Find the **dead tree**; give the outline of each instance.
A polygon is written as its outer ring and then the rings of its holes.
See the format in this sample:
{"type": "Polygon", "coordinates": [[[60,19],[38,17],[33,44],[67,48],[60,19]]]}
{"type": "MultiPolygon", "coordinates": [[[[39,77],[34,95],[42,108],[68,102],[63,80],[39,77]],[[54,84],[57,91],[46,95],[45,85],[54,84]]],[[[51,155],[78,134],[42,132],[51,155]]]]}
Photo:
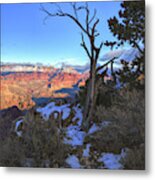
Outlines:
{"type": "Polygon", "coordinates": [[[87,129],[91,120],[93,114],[95,103],[95,86],[96,68],[97,62],[99,58],[99,55],[103,45],[102,41],[99,46],[96,46],[95,39],[100,35],[98,31],[97,30],[97,26],[99,22],[99,20],[96,16],[96,8],[92,14],[90,11],[87,3],[83,5],[77,5],[77,3],[71,3],[71,8],[72,6],[73,13],[70,13],[64,12],[58,4],[59,3],[55,3],[55,4],[57,8],[57,12],[55,13],[52,12],[48,10],[48,9],[41,5],[41,10],[47,14],[46,19],[49,17],[67,17],[69,18],[80,28],[81,32],[81,45],[85,51],[90,61],[90,72],[89,81],[86,100],[84,110],[83,127],[87,129]],[[78,15],[82,10],[84,13],[83,19],[85,20],[83,24],[80,20],[79,21],[78,15]],[[85,39],[86,38],[87,38],[90,44],[86,44],[85,39]]]}

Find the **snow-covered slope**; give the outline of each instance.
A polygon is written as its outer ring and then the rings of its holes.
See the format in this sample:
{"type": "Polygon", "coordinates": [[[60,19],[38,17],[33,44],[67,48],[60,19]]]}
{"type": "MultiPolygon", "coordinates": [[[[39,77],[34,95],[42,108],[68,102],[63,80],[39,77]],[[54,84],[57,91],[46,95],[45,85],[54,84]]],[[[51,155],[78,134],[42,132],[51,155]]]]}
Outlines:
{"type": "MultiPolygon", "coordinates": [[[[51,103],[42,108],[38,108],[37,111],[41,113],[42,117],[46,120],[48,120],[50,114],[56,111],[57,112],[62,113],[62,119],[63,121],[70,116],[71,111],[74,111],[74,115],[72,118],[72,123],[65,129],[66,133],[66,135],[64,138],[64,143],[70,145],[75,148],[79,147],[84,147],[84,140],[86,136],[91,135],[97,131],[103,129],[101,128],[106,127],[111,123],[108,121],[106,121],[99,125],[98,125],[94,123],[90,128],[88,132],[81,130],[82,120],[83,120],[82,109],[81,109],[79,104],[75,105],[77,106],[72,106],[71,104],[67,104],[58,106],[53,102],[51,102],[51,103]],[[76,124],[73,123],[76,121],[76,124]]],[[[125,152],[123,149],[120,154],[106,153],[103,152],[97,161],[103,163],[103,167],[101,168],[112,169],[123,169],[123,165],[120,163],[120,159],[125,156],[125,152]]],[[[76,154],[72,155],[69,155],[67,159],[66,158],[66,163],[72,168],[84,168],[84,166],[80,164],[80,160],[76,154]]],[[[90,150],[91,144],[86,144],[85,148],[83,148],[83,155],[82,153],[83,158],[89,158],[90,154],[90,150]]]]}

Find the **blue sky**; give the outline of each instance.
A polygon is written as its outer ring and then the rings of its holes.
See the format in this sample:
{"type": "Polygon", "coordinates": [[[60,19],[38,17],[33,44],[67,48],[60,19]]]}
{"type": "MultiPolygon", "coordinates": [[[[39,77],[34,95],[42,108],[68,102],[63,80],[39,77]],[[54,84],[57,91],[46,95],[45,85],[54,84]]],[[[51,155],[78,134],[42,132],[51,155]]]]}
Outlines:
{"type": "MultiPolygon", "coordinates": [[[[1,58],[2,62],[33,63],[37,63],[50,64],[54,65],[60,62],[65,62],[73,64],[84,64],[89,61],[84,50],[80,45],[81,41],[81,31],[74,22],[67,18],[57,17],[50,18],[46,20],[46,23],[43,21],[46,15],[40,9],[40,4],[35,3],[31,4],[5,4],[1,5],[1,58]]],[[[90,10],[97,9],[97,17],[99,17],[100,21],[98,28],[101,35],[98,38],[98,42],[108,40],[113,40],[113,37],[108,28],[107,20],[115,15],[117,16],[118,12],[120,9],[120,2],[90,2],[88,3],[90,10]]],[[[60,3],[63,10],[69,12],[71,11],[69,3],[60,3]]],[[[45,3],[44,6],[53,12],[58,8],[50,4],[45,3]]],[[[101,56],[107,52],[110,49],[104,46],[102,48],[101,56]]],[[[79,14],[79,19],[83,20],[83,14],[79,14]]]]}

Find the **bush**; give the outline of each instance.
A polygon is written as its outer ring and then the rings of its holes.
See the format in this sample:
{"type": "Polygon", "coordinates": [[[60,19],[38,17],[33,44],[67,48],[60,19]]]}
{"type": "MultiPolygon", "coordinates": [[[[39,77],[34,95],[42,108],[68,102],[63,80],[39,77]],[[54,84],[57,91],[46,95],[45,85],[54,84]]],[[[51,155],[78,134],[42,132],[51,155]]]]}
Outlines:
{"type": "MultiPolygon", "coordinates": [[[[118,93],[116,89],[114,88],[115,86],[114,82],[110,81],[107,83],[102,82],[97,76],[96,79],[97,77],[96,82],[97,88],[95,93],[96,99],[96,106],[102,105],[103,106],[107,108],[111,106],[113,102],[113,99],[117,97],[117,93],[118,93]]],[[[89,80],[86,81],[86,86],[80,87],[80,89],[78,93],[78,97],[77,97],[81,105],[84,106],[85,104],[87,92],[88,84],[89,80]]]]}
{"type": "MultiPolygon", "coordinates": [[[[59,128],[57,122],[53,119],[49,118],[51,119],[47,121],[45,121],[41,118],[39,114],[35,113],[29,113],[24,121],[25,123],[23,126],[24,131],[23,134],[23,142],[27,147],[27,148],[31,147],[32,152],[26,151],[27,156],[32,157],[35,161],[35,166],[41,167],[44,161],[47,160],[49,161],[49,167],[63,167],[64,165],[64,161],[68,154],[69,146],[64,144],[63,143],[63,130],[59,128]],[[31,116],[33,117],[31,121],[31,116]]],[[[61,121],[61,116],[60,119],[61,121]]]]}
{"type": "Polygon", "coordinates": [[[117,125],[110,125],[107,127],[103,128],[99,131],[96,132],[91,135],[87,136],[85,139],[85,143],[89,143],[93,146],[90,148],[94,151],[97,151],[98,153],[107,152],[120,153],[122,148],[125,147],[126,147],[124,141],[124,136],[125,132],[117,125]]]}
{"type": "Polygon", "coordinates": [[[2,143],[1,150],[0,155],[1,153],[0,164],[3,166],[18,166],[41,167],[66,167],[65,160],[68,156],[68,152],[70,147],[68,145],[64,144],[63,143],[63,129],[58,128],[57,124],[54,119],[51,119],[47,121],[45,121],[41,118],[40,114],[37,113],[32,110],[31,110],[29,111],[28,111],[23,120],[22,132],[22,136],[21,137],[17,137],[13,134],[12,138],[7,140],[6,142],[2,143]]]}
{"type": "Polygon", "coordinates": [[[132,149],[128,149],[128,151],[126,157],[121,160],[122,164],[124,165],[124,169],[142,170],[146,169],[145,168],[145,148],[143,143],[142,145],[141,145],[138,147],[136,147],[132,149]]]}
{"type": "Polygon", "coordinates": [[[120,99],[119,101],[115,99],[113,102],[113,104],[110,108],[106,108],[102,106],[98,106],[96,112],[95,117],[99,120],[97,121],[109,120],[116,124],[118,126],[125,132],[126,140],[126,144],[129,146],[135,146],[133,145],[144,143],[145,135],[145,110],[144,93],[143,91],[134,89],[130,92],[129,90],[124,88],[125,89],[120,90],[118,99],[120,99]]]}
{"type": "Polygon", "coordinates": [[[99,124],[106,120],[111,122],[108,126],[104,127],[99,131],[95,132],[94,134],[90,135],[85,138],[85,143],[90,143],[94,151],[98,151],[99,153],[104,152],[120,153],[121,149],[127,147],[132,151],[128,155],[127,160],[124,162],[127,169],[144,167],[144,161],[145,153],[140,148],[140,155],[135,158],[135,157],[139,150],[139,147],[143,144],[145,144],[145,108],[144,95],[144,91],[140,90],[132,89],[132,91],[127,88],[124,88],[119,91],[118,97],[113,99],[113,103],[111,107],[107,108],[101,105],[96,107],[94,118],[94,122],[99,123],[99,124]],[[133,165],[130,166],[128,165],[131,160],[133,160],[133,165]]]}
{"type": "Polygon", "coordinates": [[[101,83],[98,88],[96,103],[96,106],[99,106],[100,105],[105,107],[106,108],[112,107],[110,106],[112,105],[114,100],[117,99],[118,95],[118,91],[119,90],[115,89],[114,82],[110,81],[108,82],[105,84],[106,83],[101,83]]]}
{"type": "Polygon", "coordinates": [[[22,160],[25,156],[24,153],[24,149],[22,144],[19,138],[14,135],[11,135],[11,136],[5,139],[5,141],[1,141],[0,154],[0,166],[7,167],[21,167],[22,165],[22,160]]]}

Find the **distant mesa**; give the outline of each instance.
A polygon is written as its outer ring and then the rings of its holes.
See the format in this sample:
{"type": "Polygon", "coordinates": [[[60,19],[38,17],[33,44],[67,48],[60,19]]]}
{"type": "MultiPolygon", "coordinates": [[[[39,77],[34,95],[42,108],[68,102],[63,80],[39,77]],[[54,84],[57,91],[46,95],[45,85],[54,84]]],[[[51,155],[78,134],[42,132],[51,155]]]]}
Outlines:
{"type": "Polygon", "coordinates": [[[54,67],[43,66],[39,65],[27,64],[4,64],[4,62],[1,66],[1,72],[42,72],[49,71],[54,67]]]}

